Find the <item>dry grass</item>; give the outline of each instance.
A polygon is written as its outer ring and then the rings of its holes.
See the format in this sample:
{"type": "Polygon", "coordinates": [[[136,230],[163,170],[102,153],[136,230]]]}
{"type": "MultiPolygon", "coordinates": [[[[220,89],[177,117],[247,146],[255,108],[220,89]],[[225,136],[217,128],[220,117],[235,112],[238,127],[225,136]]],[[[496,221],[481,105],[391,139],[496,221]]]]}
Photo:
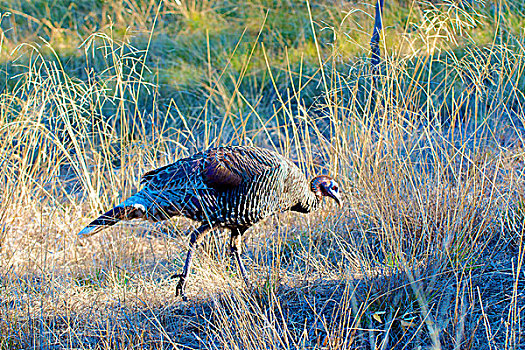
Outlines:
{"type": "MultiPolygon", "coordinates": [[[[450,0],[437,7],[431,3],[399,4],[401,24],[387,14],[386,60],[377,93],[380,104],[373,106],[367,60],[353,55],[357,47],[366,54],[367,12],[373,13],[368,4],[339,5],[325,2],[314,6],[311,19],[305,6],[293,13],[292,25],[279,32],[278,24],[287,20],[263,9],[278,5],[255,1],[240,10],[230,3],[167,1],[159,8],[156,2],[135,0],[103,5],[117,26],[102,22],[100,30],[89,33],[94,22],[87,14],[76,30],[88,32],[66,62],[55,44],[59,31],[66,37],[75,31],[66,24],[40,21],[38,30],[57,29],[38,45],[22,39],[23,25],[5,16],[17,31],[0,31],[0,44],[6,79],[0,99],[0,349],[31,348],[54,349],[188,348],[225,349],[516,349],[525,348],[521,317],[525,315],[523,167],[525,147],[523,125],[525,50],[514,29],[523,21],[522,4],[506,1],[465,8],[450,0]],[[174,219],[165,225],[123,224],[80,242],[75,234],[98,213],[137,191],[141,173],[211,145],[252,144],[275,149],[299,162],[307,174],[325,171],[336,175],[345,192],[345,205],[340,209],[327,202],[323,210],[308,216],[286,213],[271,218],[251,229],[244,241],[247,266],[257,292],[248,294],[225,250],[225,234],[213,231],[199,251],[188,289],[189,303],[176,298],[172,275],[182,268],[188,238],[182,234],[194,224],[184,219],[174,219]],[[214,28],[224,36],[234,12],[242,13],[232,33],[245,25],[246,33],[215,45],[214,28]],[[188,84],[174,96],[191,95],[194,100],[172,98],[164,84],[174,73],[188,84]],[[173,43],[162,35],[173,17],[188,27],[173,43]],[[154,66],[165,43],[181,61],[168,69],[165,60],[154,66]],[[122,28],[132,22],[144,33],[134,42],[122,28]],[[197,37],[204,45],[188,49],[185,60],[183,47],[197,37]],[[302,22],[307,26],[296,41],[289,39],[302,22]]],[[[14,7],[11,13],[40,10],[14,7]]]]}

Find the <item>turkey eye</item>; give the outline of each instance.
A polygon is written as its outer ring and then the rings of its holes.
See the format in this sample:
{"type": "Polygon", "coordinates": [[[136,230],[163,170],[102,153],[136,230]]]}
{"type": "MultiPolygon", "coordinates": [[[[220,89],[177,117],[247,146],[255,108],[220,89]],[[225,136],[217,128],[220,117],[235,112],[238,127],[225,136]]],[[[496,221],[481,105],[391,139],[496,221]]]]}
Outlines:
{"type": "Polygon", "coordinates": [[[335,191],[338,191],[338,186],[334,186],[331,188],[335,191]]]}

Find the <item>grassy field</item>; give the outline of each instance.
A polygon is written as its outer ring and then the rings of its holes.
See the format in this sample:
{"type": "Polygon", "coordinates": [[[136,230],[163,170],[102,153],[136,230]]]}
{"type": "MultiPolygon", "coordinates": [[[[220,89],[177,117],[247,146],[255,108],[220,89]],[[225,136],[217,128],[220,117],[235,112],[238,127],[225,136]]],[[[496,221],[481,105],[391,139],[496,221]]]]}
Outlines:
{"type": "Polygon", "coordinates": [[[297,2],[291,1],[123,0],[50,1],[0,0],[0,349],[525,349],[525,273],[524,269],[525,55],[525,6],[521,0],[436,1],[386,0],[379,85],[373,86],[368,54],[375,4],[374,0],[297,2]],[[322,210],[308,216],[285,212],[251,228],[244,240],[244,258],[256,291],[248,292],[227,253],[227,233],[211,232],[198,252],[186,302],[175,296],[176,281],[169,277],[181,269],[189,241],[185,233],[195,224],[179,217],[158,226],[146,223],[121,224],[81,241],[75,235],[93,218],[139,189],[140,174],[213,145],[256,145],[274,149],[296,161],[309,176],[322,172],[334,175],[344,190],[344,205],[340,208],[327,200],[322,210]]]}

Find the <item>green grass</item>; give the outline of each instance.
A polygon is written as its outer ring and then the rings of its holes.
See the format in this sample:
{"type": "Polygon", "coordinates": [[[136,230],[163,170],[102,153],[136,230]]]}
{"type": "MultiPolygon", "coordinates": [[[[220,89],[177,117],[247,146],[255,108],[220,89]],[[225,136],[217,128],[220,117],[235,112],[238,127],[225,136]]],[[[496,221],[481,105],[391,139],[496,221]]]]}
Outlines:
{"type": "Polygon", "coordinates": [[[171,349],[197,348],[282,349],[523,349],[524,287],[523,206],[524,92],[523,3],[515,1],[458,2],[393,1],[385,3],[381,74],[374,106],[368,56],[374,9],[374,2],[180,1],[0,1],[0,301],[0,348],[171,349]],[[322,210],[310,215],[283,213],[254,226],[244,240],[244,258],[257,291],[248,293],[228,256],[224,232],[211,232],[198,252],[186,302],[175,296],[175,285],[170,276],[182,269],[191,221],[176,217],[163,227],[143,223],[121,224],[80,242],[75,234],[95,216],[138,190],[140,174],[213,145],[252,144],[276,150],[298,162],[309,176],[323,171],[334,175],[344,190],[345,205],[340,209],[327,202],[322,210]]]}

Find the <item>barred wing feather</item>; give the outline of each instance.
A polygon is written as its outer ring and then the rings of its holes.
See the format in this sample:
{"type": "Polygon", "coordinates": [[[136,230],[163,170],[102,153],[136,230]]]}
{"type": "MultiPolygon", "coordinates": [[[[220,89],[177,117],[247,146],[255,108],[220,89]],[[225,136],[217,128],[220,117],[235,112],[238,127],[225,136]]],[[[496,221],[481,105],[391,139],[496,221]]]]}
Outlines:
{"type": "Polygon", "coordinates": [[[226,148],[220,147],[207,152],[206,158],[202,175],[203,182],[210,187],[219,191],[226,190],[239,186],[241,183],[249,181],[268,170],[281,166],[281,162],[278,160],[282,157],[270,151],[262,151],[259,149],[248,147],[238,147],[226,148]]]}
{"type": "Polygon", "coordinates": [[[282,165],[285,160],[278,154],[271,151],[263,150],[252,147],[219,147],[196,154],[189,158],[182,159],[176,162],[145,173],[142,178],[141,183],[145,185],[160,189],[173,188],[179,185],[188,185],[202,183],[218,191],[225,191],[237,187],[242,183],[248,181],[270,169],[275,169],[282,165]]]}

